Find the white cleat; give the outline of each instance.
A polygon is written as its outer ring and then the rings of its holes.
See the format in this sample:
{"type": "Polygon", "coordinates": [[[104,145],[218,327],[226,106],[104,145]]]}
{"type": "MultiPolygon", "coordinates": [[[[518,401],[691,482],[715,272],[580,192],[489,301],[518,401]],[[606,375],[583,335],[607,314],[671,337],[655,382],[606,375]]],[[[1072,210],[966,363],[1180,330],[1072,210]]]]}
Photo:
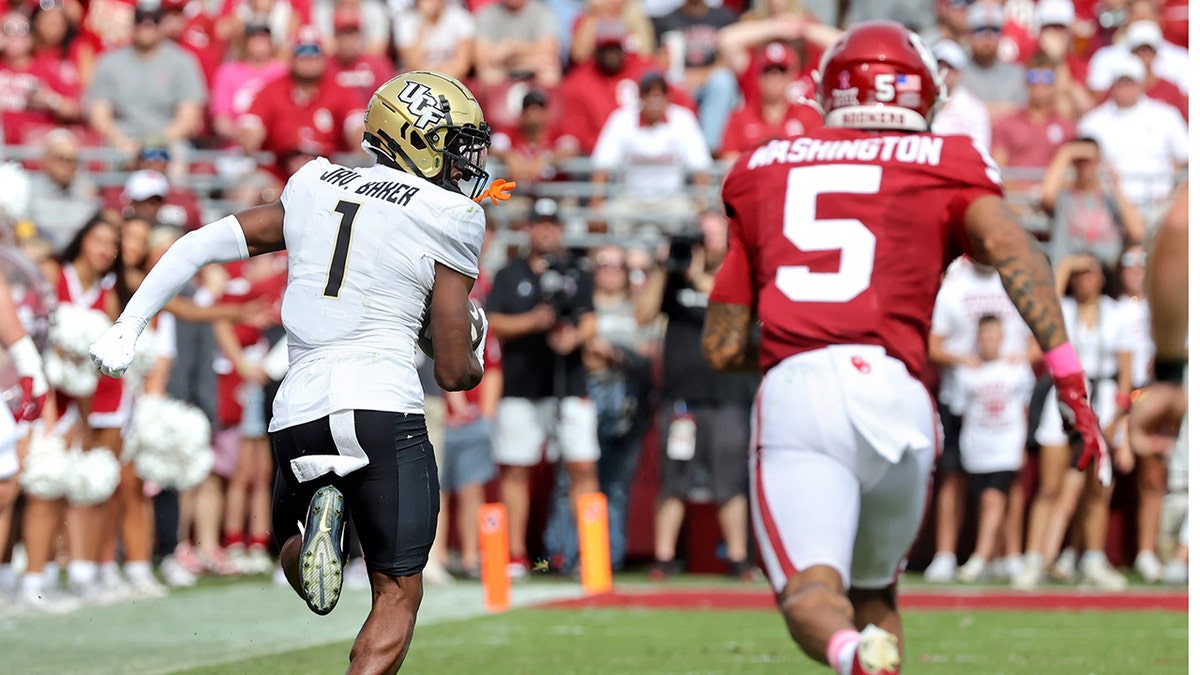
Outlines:
{"type": "Polygon", "coordinates": [[[1098,587],[1104,590],[1120,591],[1126,589],[1128,581],[1125,576],[1118,572],[1109,562],[1103,554],[1093,555],[1089,554],[1085,556],[1080,566],[1083,583],[1098,587]]]}
{"type": "Polygon", "coordinates": [[[1033,590],[1040,586],[1045,579],[1046,573],[1042,556],[1036,553],[1030,553],[1025,557],[1021,570],[1012,578],[1012,586],[1019,590],[1033,590]]]}
{"type": "Polygon", "coordinates": [[[149,599],[165,597],[167,594],[167,588],[151,575],[142,577],[133,577],[129,578],[130,593],[133,598],[140,599],[149,599]]]}
{"type": "Polygon", "coordinates": [[[17,602],[22,611],[35,614],[67,614],[81,609],[85,604],[79,599],[63,593],[56,589],[39,590],[31,589],[22,589],[19,593],[17,602]]]}
{"type": "Polygon", "coordinates": [[[983,579],[988,571],[989,566],[988,562],[976,556],[971,556],[965,564],[958,569],[957,576],[958,580],[962,582],[969,583],[977,582],[983,579]]]}
{"type": "Polygon", "coordinates": [[[1076,551],[1072,548],[1068,547],[1063,549],[1059,557],[1055,562],[1050,571],[1050,575],[1056,579],[1069,583],[1075,580],[1078,557],[1076,551]]]}
{"type": "Polygon", "coordinates": [[[164,581],[169,588],[183,588],[195,586],[197,582],[197,577],[184,566],[173,556],[166,556],[159,566],[159,571],[164,581]]]}
{"type": "Polygon", "coordinates": [[[899,671],[901,660],[898,638],[893,634],[870,623],[860,633],[860,639],[851,672],[855,675],[896,675],[899,671]]]}
{"type": "Polygon", "coordinates": [[[942,552],[936,554],[924,573],[925,580],[931,583],[949,583],[954,581],[956,571],[958,566],[956,557],[953,553],[947,552],[942,552]]]}
{"type": "Polygon", "coordinates": [[[1188,564],[1183,561],[1173,559],[1166,564],[1163,570],[1162,578],[1162,582],[1166,584],[1177,585],[1187,585],[1189,576],[1188,571],[1188,564]]]}
{"type": "Polygon", "coordinates": [[[1148,583],[1158,583],[1162,581],[1164,570],[1163,565],[1154,552],[1146,550],[1139,552],[1135,559],[1134,566],[1135,571],[1148,583]]]}

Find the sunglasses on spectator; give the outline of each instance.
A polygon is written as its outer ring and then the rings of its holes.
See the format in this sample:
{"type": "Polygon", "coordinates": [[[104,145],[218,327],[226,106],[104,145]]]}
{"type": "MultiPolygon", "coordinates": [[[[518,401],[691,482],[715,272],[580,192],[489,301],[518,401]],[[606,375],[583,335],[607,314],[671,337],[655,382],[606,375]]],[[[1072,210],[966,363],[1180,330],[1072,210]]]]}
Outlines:
{"type": "Polygon", "coordinates": [[[988,26],[973,28],[972,33],[976,35],[998,36],[1001,32],[1000,27],[988,26]]]}
{"type": "Polygon", "coordinates": [[[1032,69],[1027,72],[1027,83],[1032,84],[1053,84],[1055,81],[1055,72],[1051,69],[1032,69]]]}
{"type": "Polygon", "coordinates": [[[10,20],[3,23],[3,34],[9,36],[27,36],[30,32],[30,24],[24,21],[10,20]]]}
{"type": "Polygon", "coordinates": [[[160,24],[161,17],[159,13],[154,11],[139,11],[135,13],[134,22],[135,20],[135,25],[141,25],[145,23],[151,23],[155,25],[160,24]]]}
{"type": "Polygon", "coordinates": [[[300,44],[295,47],[293,52],[295,56],[317,56],[321,55],[321,49],[320,45],[314,44],[300,44]]]}
{"type": "Polygon", "coordinates": [[[166,162],[170,160],[170,157],[168,151],[162,148],[147,148],[140,153],[140,158],[145,161],[159,161],[166,162]]]}
{"type": "Polygon", "coordinates": [[[623,269],[624,265],[621,261],[609,259],[611,260],[597,260],[596,265],[598,269],[623,269]]]}
{"type": "Polygon", "coordinates": [[[64,7],[64,3],[63,0],[39,0],[38,6],[41,10],[46,11],[44,10],[60,9],[64,7]]]}
{"type": "Polygon", "coordinates": [[[59,162],[74,164],[78,163],[79,159],[77,155],[56,153],[51,153],[47,155],[47,159],[59,162]]]}

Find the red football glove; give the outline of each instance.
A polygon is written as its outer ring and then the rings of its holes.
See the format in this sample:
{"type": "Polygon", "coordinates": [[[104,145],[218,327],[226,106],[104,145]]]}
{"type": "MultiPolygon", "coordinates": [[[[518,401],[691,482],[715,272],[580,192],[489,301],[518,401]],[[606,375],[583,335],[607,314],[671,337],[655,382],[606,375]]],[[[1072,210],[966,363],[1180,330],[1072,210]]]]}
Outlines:
{"type": "Polygon", "coordinates": [[[1081,371],[1069,375],[1053,378],[1064,426],[1073,452],[1073,464],[1079,471],[1086,471],[1094,462],[1097,476],[1103,486],[1110,485],[1112,478],[1112,468],[1111,457],[1097,418],[1088,401],[1085,379],[1081,371]]]}
{"type": "Polygon", "coordinates": [[[47,392],[43,389],[40,394],[35,394],[35,385],[33,377],[20,377],[19,384],[21,391],[21,400],[14,414],[17,421],[36,421],[40,416],[47,397],[47,392]]]}

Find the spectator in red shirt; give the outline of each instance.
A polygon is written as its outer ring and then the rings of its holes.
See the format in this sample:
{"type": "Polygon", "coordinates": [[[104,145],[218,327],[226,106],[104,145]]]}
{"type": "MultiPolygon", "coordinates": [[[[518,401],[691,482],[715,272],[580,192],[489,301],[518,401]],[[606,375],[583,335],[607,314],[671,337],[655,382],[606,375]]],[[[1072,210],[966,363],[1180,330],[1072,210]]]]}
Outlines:
{"type": "Polygon", "coordinates": [[[30,13],[31,34],[33,38],[33,51],[36,67],[47,72],[53,71],[64,86],[68,88],[70,96],[78,100],[82,94],[82,82],[78,63],[81,40],[75,39],[74,23],[70,18],[62,2],[55,0],[47,0],[42,2],[33,3],[30,13]]]}
{"type": "Polygon", "coordinates": [[[395,68],[385,57],[366,53],[358,12],[339,10],[333,16],[334,39],[329,68],[334,79],[338,85],[357,92],[362,106],[366,106],[371,96],[379,86],[395,75],[395,68]]]}
{"type": "Polygon", "coordinates": [[[746,102],[732,115],[726,129],[721,150],[722,159],[734,159],[741,153],[754,148],[767,140],[790,137],[823,125],[823,114],[813,104],[789,100],[789,89],[796,76],[797,66],[795,54],[786,44],[776,42],[767,45],[759,68],[756,86],[759,94],[757,103],[746,102]]]}
{"type": "Polygon", "coordinates": [[[321,48],[319,33],[307,26],[300,31],[289,74],[266,85],[255,98],[249,110],[239,121],[239,140],[244,149],[251,153],[263,150],[279,155],[286,151],[308,146],[320,156],[357,148],[362,136],[363,107],[356,93],[337,84],[332,77],[327,76],[327,64],[321,48]]]}
{"type": "Polygon", "coordinates": [[[3,33],[3,59],[0,63],[0,129],[3,133],[3,142],[10,144],[27,144],[39,132],[49,131],[59,124],[74,121],[80,117],[81,107],[71,88],[61,81],[58,71],[34,60],[30,23],[23,13],[12,11],[4,15],[2,27],[3,33]]]}
{"type": "Polygon", "coordinates": [[[1035,56],[1030,62],[1026,75],[1028,98],[1026,105],[998,120],[993,126],[993,138],[992,155],[999,166],[1040,170],[1030,175],[1028,180],[1016,180],[1017,185],[1028,187],[1040,182],[1040,174],[1050,163],[1061,144],[1075,136],[1075,124],[1072,119],[1059,113],[1055,106],[1055,95],[1057,71],[1046,56],[1035,56]]]}
{"type": "MultiPolygon", "coordinates": [[[[657,64],[651,60],[626,51],[624,45],[628,32],[622,23],[597,23],[595,31],[596,50],[593,57],[572,70],[564,80],[559,90],[563,110],[570,111],[562,120],[563,144],[582,154],[590,155],[602,129],[611,113],[619,107],[639,104],[638,83],[647,72],[659,70],[657,64]]],[[[671,86],[669,96],[671,102],[694,109],[694,105],[687,94],[671,86]]]]}
{"type": "Polygon", "coordinates": [[[561,136],[556,129],[557,124],[551,121],[546,94],[538,90],[532,90],[522,98],[520,118],[515,128],[508,130],[497,130],[492,137],[491,154],[504,163],[506,175],[520,186],[554,179],[557,175],[556,160],[572,155],[573,143],[561,143],[561,136]]]}

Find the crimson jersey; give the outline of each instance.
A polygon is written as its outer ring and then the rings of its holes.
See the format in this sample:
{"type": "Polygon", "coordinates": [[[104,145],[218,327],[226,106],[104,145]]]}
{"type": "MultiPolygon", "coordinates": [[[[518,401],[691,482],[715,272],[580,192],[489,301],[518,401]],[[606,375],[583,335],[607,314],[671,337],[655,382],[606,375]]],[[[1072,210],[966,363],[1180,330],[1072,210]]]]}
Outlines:
{"type": "Polygon", "coordinates": [[[941,274],[948,262],[967,249],[963,221],[968,205],[986,195],[1002,196],[999,173],[989,156],[966,136],[937,136],[927,133],[885,133],[839,128],[823,128],[793,139],[771,141],[739,159],[726,178],[722,195],[729,217],[729,249],[709,301],[755,307],[762,326],[760,361],[764,372],[788,356],[836,344],[880,345],[918,377],[926,358],[926,341],[941,274]]]}

